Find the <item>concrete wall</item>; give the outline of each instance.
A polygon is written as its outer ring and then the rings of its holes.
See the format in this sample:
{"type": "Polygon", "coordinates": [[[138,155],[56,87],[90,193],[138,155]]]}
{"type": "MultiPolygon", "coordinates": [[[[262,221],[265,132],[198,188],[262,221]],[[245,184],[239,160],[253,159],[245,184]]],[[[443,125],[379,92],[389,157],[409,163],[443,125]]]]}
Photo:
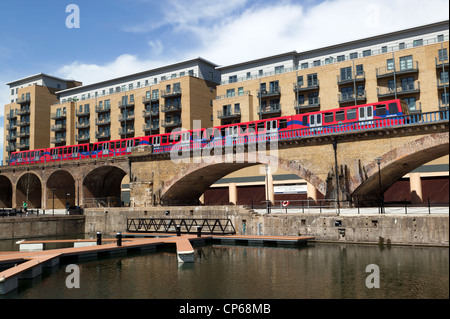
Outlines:
{"type": "Polygon", "coordinates": [[[230,218],[238,234],[242,234],[244,221],[246,225],[246,234],[259,235],[312,235],[319,241],[368,243],[377,244],[381,242],[385,244],[416,245],[426,245],[449,246],[449,221],[448,216],[428,215],[388,215],[356,216],[337,216],[333,214],[276,214],[262,215],[256,214],[240,206],[209,206],[205,207],[173,207],[137,208],[124,211],[120,208],[98,209],[85,209],[86,223],[86,233],[100,232],[110,232],[125,231],[127,218],[149,218],[153,217],[166,218],[165,212],[169,209],[171,218],[230,218]]]}
{"type": "Polygon", "coordinates": [[[58,236],[62,235],[79,234],[84,233],[85,220],[85,216],[51,216],[45,217],[41,216],[39,217],[34,217],[0,218],[0,240],[5,239],[23,239],[37,237],[58,236]]]}

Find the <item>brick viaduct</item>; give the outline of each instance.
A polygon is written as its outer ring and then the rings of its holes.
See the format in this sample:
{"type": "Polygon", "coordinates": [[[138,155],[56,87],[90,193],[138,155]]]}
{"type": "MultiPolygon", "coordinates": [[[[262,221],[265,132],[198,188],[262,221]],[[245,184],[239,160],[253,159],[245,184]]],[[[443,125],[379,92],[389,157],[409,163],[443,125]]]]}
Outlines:
{"type": "Polygon", "coordinates": [[[9,166],[0,167],[0,207],[20,207],[23,200],[28,196],[29,207],[49,209],[55,204],[55,208],[62,208],[67,200],[73,205],[87,206],[90,198],[120,197],[122,179],[128,174],[130,181],[131,206],[140,207],[163,205],[174,205],[195,204],[206,189],[216,181],[232,172],[251,165],[266,164],[284,169],[306,180],[327,198],[333,199],[336,195],[335,166],[339,168],[339,199],[368,205],[374,203],[379,195],[378,163],[375,158],[380,158],[381,188],[383,193],[396,181],[406,174],[432,160],[449,154],[449,122],[445,121],[438,123],[430,123],[401,127],[393,127],[308,137],[299,139],[278,141],[276,152],[268,143],[266,152],[247,145],[242,153],[239,148],[232,151],[231,158],[226,150],[221,149],[222,154],[216,154],[216,160],[211,162],[212,157],[209,153],[201,158],[192,152],[187,160],[176,163],[171,158],[170,154],[152,154],[148,147],[136,147],[128,156],[46,163],[37,165],[9,166]],[[336,146],[336,160],[335,162],[334,142],[336,146]]]}

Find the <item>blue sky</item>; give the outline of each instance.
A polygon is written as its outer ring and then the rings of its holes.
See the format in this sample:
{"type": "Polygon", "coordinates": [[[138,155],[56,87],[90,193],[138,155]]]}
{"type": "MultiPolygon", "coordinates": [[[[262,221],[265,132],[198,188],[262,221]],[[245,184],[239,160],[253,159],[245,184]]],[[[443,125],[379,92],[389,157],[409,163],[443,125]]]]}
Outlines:
{"type": "Polygon", "coordinates": [[[0,143],[3,143],[3,105],[9,102],[7,82],[41,72],[65,78],[77,80],[87,84],[160,66],[200,56],[219,65],[225,65],[295,50],[302,51],[448,19],[449,2],[445,0],[427,0],[425,8],[422,0],[327,0],[323,1],[301,0],[215,0],[161,0],[28,0],[6,1],[1,0],[0,5],[0,143]],[[70,4],[76,4],[80,9],[80,29],[70,29],[66,27],[66,7],[70,4]]]}

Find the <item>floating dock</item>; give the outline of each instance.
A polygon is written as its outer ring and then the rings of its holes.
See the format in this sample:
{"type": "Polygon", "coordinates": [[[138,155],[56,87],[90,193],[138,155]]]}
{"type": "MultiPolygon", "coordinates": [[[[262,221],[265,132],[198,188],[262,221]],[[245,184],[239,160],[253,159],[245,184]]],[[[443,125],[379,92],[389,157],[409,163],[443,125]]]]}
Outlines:
{"type": "Polygon", "coordinates": [[[249,245],[264,245],[268,243],[276,243],[277,246],[306,244],[308,240],[314,239],[314,237],[306,236],[266,236],[232,235],[219,236],[215,235],[185,235],[177,236],[161,234],[123,233],[116,239],[85,239],[67,240],[19,241],[20,251],[16,252],[0,252],[0,269],[7,269],[0,272],[0,295],[8,293],[17,288],[19,279],[28,279],[38,277],[42,272],[42,268],[58,266],[62,258],[75,258],[79,260],[92,259],[102,255],[125,255],[130,251],[153,251],[160,245],[176,244],[177,258],[179,263],[194,262],[194,250],[191,244],[202,245],[209,241],[219,241],[223,244],[245,243],[249,245]],[[73,243],[73,247],[57,249],[44,250],[46,243],[73,243]]]}

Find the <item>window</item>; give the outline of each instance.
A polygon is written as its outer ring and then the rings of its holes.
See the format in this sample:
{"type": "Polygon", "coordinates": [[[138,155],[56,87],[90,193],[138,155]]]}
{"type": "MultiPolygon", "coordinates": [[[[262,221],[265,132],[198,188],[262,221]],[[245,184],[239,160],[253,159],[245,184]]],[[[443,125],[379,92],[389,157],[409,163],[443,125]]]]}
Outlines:
{"type": "Polygon", "coordinates": [[[305,69],[309,68],[309,64],[306,62],[307,63],[302,63],[301,65],[301,69],[305,69]]]}
{"type": "Polygon", "coordinates": [[[275,93],[279,92],[279,81],[273,81],[269,83],[269,88],[271,93],[275,93]]]}
{"type": "Polygon", "coordinates": [[[359,76],[364,75],[363,65],[356,65],[356,75],[359,76]]]}
{"type": "Polygon", "coordinates": [[[402,57],[400,57],[400,71],[405,70],[412,69],[413,67],[413,62],[412,55],[408,56],[402,57]]]}
{"type": "Polygon", "coordinates": [[[352,53],[350,53],[350,59],[354,59],[358,58],[358,53],[356,52],[352,53]]]}
{"type": "Polygon", "coordinates": [[[395,65],[394,60],[395,59],[387,59],[387,70],[394,70],[395,65]]]}
{"type": "Polygon", "coordinates": [[[401,81],[401,87],[403,91],[415,90],[414,89],[414,77],[409,77],[405,78],[402,78],[401,81]]]}
{"type": "Polygon", "coordinates": [[[236,103],[234,106],[234,110],[235,114],[240,114],[240,103],[236,103]]]}
{"type": "Polygon", "coordinates": [[[11,95],[14,95],[14,89],[11,90],[11,95]]]}
{"type": "Polygon", "coordinates": [[[440,42],[444,41],[444,35],[440,34],[442,35],[438,35],[437,37],[437,41],[440,42]]]}
{"type": "MultiPolygon", "coordinates": [[[[334,121],[334,114],[332,112],[328,112],[324,114],[324,123],[330,123],[334,121]]],[[[313,116],[312,120],[314,118],[313,116]]]]}
{"type": "Polygon", "coordinates": [[[244,95],[244,92],[243,87],[239,87],[238,90],[238,96],[244,95]]]}
{"type": "Polygon", "coordinates": [[[276,66],[275,69],[275,74],[279,74],[284,73],[284,67],[283,65],[281,66],[276,66]]]}
{"type": "Polygon", "coordinates": [[[399,112],[398,109],[397,103],[390,103],[389,106],[389,113],[391,114],[395,114],[399,112]]]}
{"type": "Polygon", "coordinates": [[[154,100],[159,99],[159,90],[157,89],[153,90],[152,91],[152,99],[154,100]]]}
{"type": "Polygon", "coordinates": [[[320,60],[317,60],[313,61],[313,63],[314,67],[319,66],[321,65],[321,61],[320,60]]]}
{"type": "Polygon", "coordinates": [[[339,55],[341,56],[337,56],[337,62],[340,62],[345,61],[345,55],[339,55]]]}
{"type": "Polygon", "coordinates": [[[347,112],[347,119],[349,120],[353,120],[357,118],[357,109],[348,109],[347,112]]]}
{"type": "Polygon", "coordinates": [[[377,116],[381,116],[386,115],[387,111],[386,109],[386,105],[377,105],[375,111],[377,116]]]}
{"type": "Polygon", "coordinates": [[[444,71],[446,72],[440,72],[440,79],[441,83],[448,83],[449,81],[449,75],[448,71],[444,71]]]}
{"type": "Polygon", "coordinates": [[[371,56],[371,50],[364,50],[363,53],[363,57],[371,56]]]}
{"type": "Polygon", "coordinates": [[[134,88],[133,83],[130,83],[129,86],[129,90],[132,90],[134,88]]]}
{"type": "Polygon", "coordinates": [[[335,117],[336,115],[336,120],[337,122],[342,121],[346,120],[345,119],[345,111],[336,111],[335,117]]]}
{"type": "Polygon", "coordinates": [[[233,83],[237,82],[237,75],[231,75],[233,76],[229,76],[229,83],[233,83]]]}
{"type": "Polygon", "coordinates": [[[317,73],[313,73],[315,74],[308,74],[307,77],[308,87],[315,86],[319,85],[318,84],[318,82],[317,73]]]}
{"type": "Polygon", "coordinates": [[[263,70],[262,69],[258,71],[259,78],[260,77],[264,76],[263,75],[263,70]]]}
{"type": "Polygon", "coordinates": [[[333,63],[333,58],[331,57],[325,59],[325,64],[329,64],[333,63]]]}
{"type": "Polygon", "coordinates": [[[409,98],[405,98],[403,99],[407,104],[410,111],[414,111],[418,110],[416,108],[416,101],[415,97],[411,97],[409,98]]]}
{"type": "Polygon", "coordinates": [[[401,50],[406,48],[406,46],[404,42],[400,42],[402,43],[399,43],[399,49],[401,50]]]}
{"type": "Polygon", "coordinates": [[[448,56],[447,49],[439,49],[438,52],[439,57],[439,61],[444,61],[448,60],[448,56]]]}
{"type": "Polygon", "coordinates": [[[227,91],[226,96],[229,97],[234,97],[235,95],[235,89],[227,89],[227,91]]]}
{"type": "Polygon", "coordinates": [[[304,76],[298,76],[297,79],[297,84],[298,86],[302,86],[304,82],[303,77],[304,76]]]}
{"type": "Polygon", "coordinates": [[[387,53],[388,51],[388,50],[387,46],[383,46],[381,49],[382,54],[383,53],[387,53]]]}
{"type": "Polygon", "coordinates": [[[423,39],[417,39],[419,40],[414,40],[413,42],[413,46],[415,47],[424,45],[423,44],[423,39]]]}
{"type": "Polygon", "coordinates": [[[257,128],[258,132],[264,131],[265,129],[265,122],[260,122],[258,123],[257,124],[257,128]]]}
{"type": "Polygon", "coordinates": [[[352,67],[345,67],[340,69],[341,81],[352,79],[352,67]]]}
{"type": "Polygon", "coordinates": [[[174,83],[173,86],[173,91],[174,93],[181,92],[181,85],[178,81],[178,83],[174,83]]]}
{"type": "Polygon", "coordinates": [[[246,75],[246,79],[251,79],[251,72],[247,72],[246,75]]]}

